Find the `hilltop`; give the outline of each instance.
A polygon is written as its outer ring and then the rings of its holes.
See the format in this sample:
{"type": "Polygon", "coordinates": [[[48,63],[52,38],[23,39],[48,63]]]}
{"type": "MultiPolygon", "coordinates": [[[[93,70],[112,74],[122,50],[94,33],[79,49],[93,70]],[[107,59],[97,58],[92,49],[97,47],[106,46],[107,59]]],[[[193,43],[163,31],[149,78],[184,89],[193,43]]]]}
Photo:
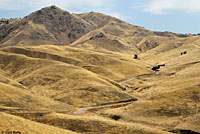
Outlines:
{"type": "Polygon", "coordinates": [[[54,6],[50,6],[52,7],[47,7],[33,13],[13,23],[9,23],[6,25],[2,25],[0,29],[1,33],[0,40],[2,44],[5,44],[5,46],[14,45],[31,45],[52,44],[63,45],[68,44],[72,42],[86,33],[90,31],[90,30],[94,28],[87,23],[66,11],[54,6]]]}

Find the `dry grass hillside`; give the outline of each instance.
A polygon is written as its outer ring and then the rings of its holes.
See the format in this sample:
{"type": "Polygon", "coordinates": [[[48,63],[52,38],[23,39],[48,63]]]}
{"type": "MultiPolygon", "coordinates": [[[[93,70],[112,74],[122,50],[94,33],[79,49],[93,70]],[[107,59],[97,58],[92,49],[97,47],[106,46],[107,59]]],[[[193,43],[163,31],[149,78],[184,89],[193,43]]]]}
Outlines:
{"type": "Polygon", "coordinates": [[[122,22],[122,21],[118,19],[111,16],[110,16],[96,12],[89,12],[91,13],[76,14],[74,14],[78,16],[90,24],[96,27],[96,28],[100,28],[108,24],[113,21],[118,22],[122,22]]]}
{"type": "Polygon", "coordinates": [[[72,109],[73,111],[73,106],[68,105],[64,103],[59,102],[49,98],[38,95],[32,93],[26,89],[22,89],[11,86],[8,84],[0,83],[1,91],[1,97],[0,101],[1,101],[0,109],[3,111],[19,112],[26,111],[30,111],[34,112],[35,111],[39,112],[46,111],[57,111],[57,112],[61,111],[70,112],[72,109]]]}
{"type": "Polygon", "coordinates": [[[142,69],[147,72],[149,71],[141,65],[130,64],[129,62],[121,61],[114,58],[107,58],[103,55],[87,51],[69,48],[68,52],[62,47],[45,46],[43,47],[10,47],[1,49],[1,69],[5,72],[9,74],[12,79],[36,94],[46,96],[65,103],[74,105],[78,106],[95,105],[105,103],[131,99],[132,97],[123,91],[122,87],[118,86],[116,80],[121,80],[131,75],[141,74],[143,72],[139,69],[142,69]],[[108,73],[111,77],[106,77],[108,73]],[[103,65],[105,67],[100,67],[103,65]]]}
{"type": "MultiPolygon", "coordinates": [[[[31,120],[46,124],[55,126],[60,128],[69,130],[74,131],[78,133],[91,134],[100,134],[104,133],[113,134],[117,134],[122,133],[129,134],[133,133],[138,134],[144,133],[145,134],[170,134],[170,133],[163,131],[158,130],[135,123],[131,124],[124,122],[119,122],[111,120],[112,119],[102,118],[103,117],[92,115],[94,116],[86,116],[74,115],[70,115],[53,113],[52,114],[48,114],[43,116],[44,117],[36,117],[31,119],[31,120]]],[[[30,119],[28,115],[27,117],[25,114],[24,118],[30,119]]]]}
{"type": "Polygon", "coordinates": [[[52,44],[61,45],[65,45],[70,43],[77,39],[94,28],[94,27],[84,21],[76,16],[55,6],[50,6],[52,7],[47,7],[33,13],[23,18],[18,21],[15,21],[15,23],[11,23],[5,24],[0,27],[0,38],[1,46],[20,45],[28,45],[26,44],[33,45],[52,44]]]}
{"type": "Polygon", "coordinates": [[[73,14],[54,6],[50,6],[37,11],[21,19],[6,19],[0,20],[0,129],[0,133],[6,131],[12,132],[17,131],[28,134],[43,133],[52,134],[50,133],[63,134],[77,133],[90,134],[119,134],[123,133],[128,134],[168,134],[172,133],[183,134],[200,134],[200,128],[200,41],[200,37],[189,34],[179,34],[168,32],[163,32],[151,31],[139,26],[132,25],[110,16],[99,13],[93,12],[81,14],[73,14]],[[157,67],[156,72],[151,69],[157,67]]]}
{"type": "Polygon", "coordinates": [[[200,54],[199,43],[199,37],[190,37],[185,39],[178,39],[172,44],[171,40],[164,45],[163,44],[140,55],[141,59],[145,62],[154,66],[161,64],[165,64],[165,67],[161,67],[161,68],[157,75],[151,76],[144,76],[137,79],[137,80],[126,83],[128,86],[137,87],[137,90],[131,93],[141,99],[141,100],[126,107],[112,110],[108,110],[105,115],[117,115],[121,117],[123,121],[143,124],[152,127],[166,131],[169,131],[179,133],[200,133],[200,129],[199,128],[200,124],[199,120],[200,104],[200,88],[199,84],[200,78],[200,63],[199,58],[200,54]],[[176,46],[176,44],[180,44],[176,46]]]}
{"type": "Polygon", "coordinates": [[[76,134],[76,133],[71,131],[62,129],[55,127],[47,125],[46,125],[39,123],[28,120],[12,115],[0,112],[0,119],[1,117],[0,124],[0,128],[2,133],[19,133],[24,134],[22,133],[29,134],[45,134],[43,133],[50,134],[76,134]]]}

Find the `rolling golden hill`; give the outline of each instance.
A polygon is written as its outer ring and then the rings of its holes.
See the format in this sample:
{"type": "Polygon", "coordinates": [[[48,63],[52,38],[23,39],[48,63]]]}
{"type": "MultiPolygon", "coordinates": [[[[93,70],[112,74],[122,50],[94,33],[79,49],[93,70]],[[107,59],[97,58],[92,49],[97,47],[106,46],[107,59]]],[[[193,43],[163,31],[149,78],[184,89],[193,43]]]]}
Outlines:
{"type": "Polygon", "coordinates": [[[76,14],[70,13],[54,6],[50,6],[37,11],[21,19],[6,19],[0,20],[0,126],[0,130],[5,131],[17,131],[30,134],[41,133],[45,133],[49,134],[53,133],[62,134],[75,133],[94,134],[98,133],[119,134],[123,133],[128,134],[168,134],[172,133],[183,134],[196,134],[200,133],[200,47],[200,37],[198,36],[164,32],[151,31],[139,26],[132,25],[111,16],[95,12],[76,14]],[[158,67],[158,65],[163,65],[155,71],[152,70],[153,67],[158,67]],[[136,53],[137,58],[133,58],[136,53]]]}

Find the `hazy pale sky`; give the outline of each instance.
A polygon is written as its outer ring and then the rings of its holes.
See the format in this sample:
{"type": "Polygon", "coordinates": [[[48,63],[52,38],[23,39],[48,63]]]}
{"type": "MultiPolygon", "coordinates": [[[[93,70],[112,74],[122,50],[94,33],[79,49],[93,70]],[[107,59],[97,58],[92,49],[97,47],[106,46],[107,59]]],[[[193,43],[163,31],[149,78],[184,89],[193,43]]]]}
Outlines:
{"type": "Polygon", "coordinates": [[[0,18],[8,18],[23,17],[29,14],[34,11],[38,10],[46,6],[55,5],[65,10],[76,13],[81,13],[93,11],[99,12],[113,16],[121,19],[129,23],[136,25],[142,26],[146,28],[151,30],[162,31],[168,31],[180,33],[200,33],[200,0],[0,0],[0,18]]]}

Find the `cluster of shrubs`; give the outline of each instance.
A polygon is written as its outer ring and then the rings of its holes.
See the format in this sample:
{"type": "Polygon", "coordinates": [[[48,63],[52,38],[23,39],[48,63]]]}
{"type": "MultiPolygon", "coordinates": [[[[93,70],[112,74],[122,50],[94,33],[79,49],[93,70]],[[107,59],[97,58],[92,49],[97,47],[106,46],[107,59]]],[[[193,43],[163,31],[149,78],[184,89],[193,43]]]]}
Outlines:
{"type": "Polygon", "coordinates": [[[183,51],[185,52],[181,52],[181,55],[187,54],[187,51],[183,51]]]}
{"type": "Polygon", "coordinates": [[[106,36],[101,32],[102,33],[100,33],[95,36],[90,38],[89,40],[92,40],[96,38],[102,38],[106,36]]]}
{"type": "Polygon", "coordinates": [[[165,64],[161,64],[163,65],[158,65],[153,67],[152,70],[155,71],[159,71],[158,68],[159,70],[161,66],[165,66],[165,64]]]}

